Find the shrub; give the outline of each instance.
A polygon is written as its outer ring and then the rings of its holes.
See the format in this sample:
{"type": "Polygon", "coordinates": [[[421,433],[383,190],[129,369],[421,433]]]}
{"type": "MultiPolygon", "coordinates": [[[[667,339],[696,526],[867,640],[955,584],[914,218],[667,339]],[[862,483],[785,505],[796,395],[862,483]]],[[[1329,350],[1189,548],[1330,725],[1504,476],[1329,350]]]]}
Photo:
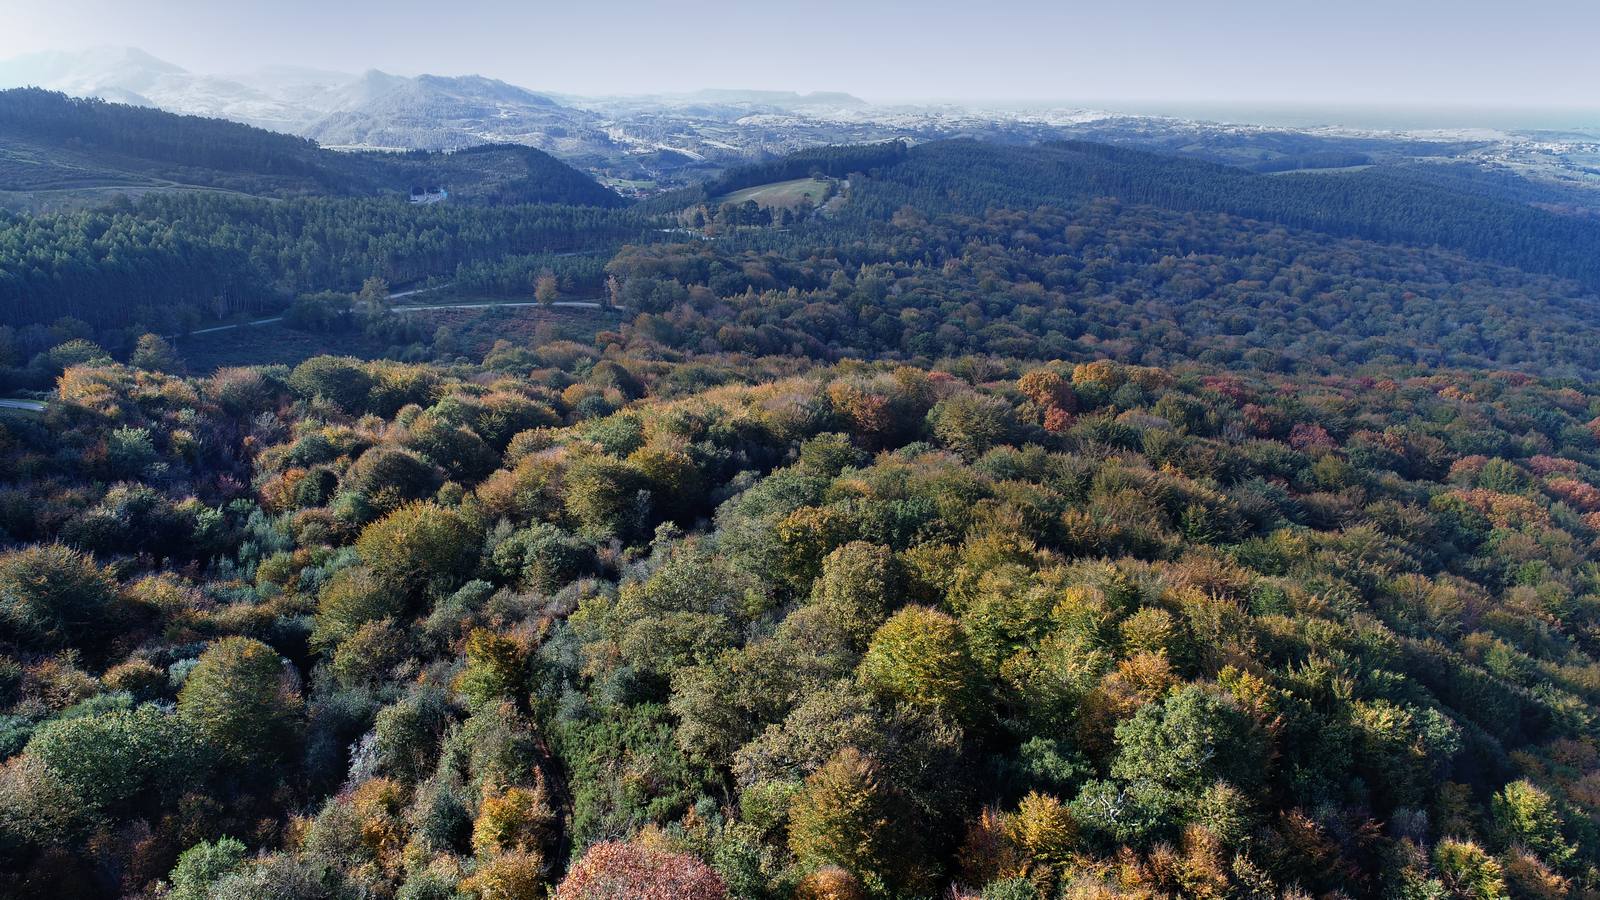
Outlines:
{"type": "Polygon", "coordinates": [[[546,896],[544,859],[538,852],[509,851],[480,862],[472,876],[462,882],[461,887],[480,900],[542,900],[546,896]]]}
{"type": "Polygon", "coordinates": [[[499,794],[484,798],[472,834],[472,845],[476,853],[484,857],[507,851],[540,853],[554,837],[557,819],[541,782],[533,787],[512,787],[499,794]]]}
{"type": "Polygon", "coordinates": [[[32,546],[0,554],[0,634],[13,641],[45,648],[84,643],[106,630],[116,607],[116,581],[87,555],[60,544],[32,546]]]}
{"type": "Polygon", "coordinates": [[[185,681],[178,698],[178,713],[200,738],[221,753],[224,760],[240,766],[271,765],[289,755],[298,732],[300,700],[283,660],[268,646],[248,637],[229,637],[215,642],[203,653],[185,681]]]}
{"type": "Polygon", "coordinates": [[[706,864],[694,856],[645,847],[637,843],[609,841],[591,846],[568,873],[555,892],[555,900],[707,900],[723,900],[727,895],[722,879],[706,864]]]}
{"type": "Polygon", "coordinates": [[[170,900],[206,900],[213,884],[238,869],[245,860],[246,848],[242,842],[230,837],[223,837],[213,842],[202,842],[191,847],[180,855],[169,879],[172,886],[170,900]]]}

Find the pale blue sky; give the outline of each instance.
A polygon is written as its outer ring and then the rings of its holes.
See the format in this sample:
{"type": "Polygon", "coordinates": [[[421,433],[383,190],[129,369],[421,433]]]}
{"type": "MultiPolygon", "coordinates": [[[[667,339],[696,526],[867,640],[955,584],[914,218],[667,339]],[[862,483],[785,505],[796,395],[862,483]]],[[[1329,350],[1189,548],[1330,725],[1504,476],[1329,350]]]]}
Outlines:
{"type": "Polygon", "coordinates": [[[0,0],[0,58],[41,50],[128,44],[198,72],[225,73],[271,64],[295,64],[351,71],[378,68],[400,73],[485,74],[538,90],[591,94],[680,91],[711,87],[849,91],[871,100],[970,99],[1320,103],[1439,103],[1472,105],[1600,107],[1600,0],[1346,0],[1342,2],[1175,0],[1005,0],[899,3],[829,0],[785,3],[731,2],[440,0],[0,0]]]}

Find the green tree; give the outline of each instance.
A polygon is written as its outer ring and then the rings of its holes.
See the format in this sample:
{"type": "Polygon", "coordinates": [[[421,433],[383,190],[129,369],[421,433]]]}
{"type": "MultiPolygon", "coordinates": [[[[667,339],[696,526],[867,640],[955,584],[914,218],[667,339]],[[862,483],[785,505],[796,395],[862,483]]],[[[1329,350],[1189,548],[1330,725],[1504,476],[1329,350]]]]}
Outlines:
{"type": "Polygon", "coordinates": [[[803,866],[838,865],[859,878],[866,885],[881,890],[889,873],[902,869],[905,861],[897,858],[896,834],[905,832],[904,823],[897,820],[892,801],[877,764],[852,747],[842,749],[806,779],[804,789],[791,800],[788,840],[791,851],[803,866]]]}
{"type": "Polygon", "coordinates": [[[554,592],[594,566],[594,550],[590,545],[557,526],[537,522],[513,533],[494,547],[489,555],[496,568],[510,581],[519,582],[529,589],[547,593],[554,592]]]}
{"type": "Polygon", "coordinates": [[[389,303],[390,289],[388,282],[380,276],[374,275],[365,278],[356,297],[357,302],[374,311],[383,309],[389,303]]]}
{"type": "Polygon", "coordinates": [[[1503,869],[1497,860],[1473,842],[1447,838],[1438,842],[1433,849],[1432,859],[1445,884],[1457,896],[1473,900],[1509,900],[1503,869]]]}
{"type": "Polygon", "coordinates": [[[360,361],[353,358],[326,356],[311,357],[294,368],[288,380],[290,387],[303,397],[328,400],[348,412],[357,413],[367,411],[376,381],[360,361]]]}
{"type": "Polygon", "coordinates": [[[474,528],[458,510],[431,503],[418,502],[406,505],[366,527],[356,542],[356,549],[382,588],[397,593],[409,603],[415,603],[427,590],[450,591],[470,576],[477,561],[478,536],[474,528]]]}
{"type": "Polygon", "coordinates": [[[151,704],[138,707],[57,720],[43,725],[31,738],[25,752],[43,764],[45,772],[69,791],[81,813],[94,818],[122,814],[137,797],[175,785],[185,775],[184,764],[190,761],[185,733],[172,716],[151,704]]]}
{"type": "Polygon", "coordinates": [[[856,541],[836,548],[823,559],[821,573],[812,586],[811,602],[826,606],[833,620],[841,623],[848,632],[858,651],[864,648],[875,630],[882,625],[898,596],[894,579],[895,560],[889,547],[856,541]]]}
{"type": "Polygon", "coordinates": [[[110,365],[113,361],[103,348],[93,342],[81,338],[65,341],[46,352],[45,357],[54,373],[58,374],[68,368],[83,365],[110,365]]]}
{"type": "Polygon", "coordinates": [[[182,363],[173,347],[161,336],[151,333],[146,333],[138,338],[135,348],[130,357],[130,363],[135,367],[149,371],[156,371],[172,373],[182,372],[182,363]]]}
{"type": "Polygon", "coordinates": [[[1549,794],[1525,778],[1507,784],[1492,798],[1491,809],[1494,823],[1499,834],[1508,844],[1520,844],[1557,869],[1567,866],[1576,856],[1577,850],[1563,835],[1563,822],[1555,801],[1549,794]]]}
{"type": "Polygon", "coordinates": [[[1135,715],[1115,728],[1118,752],[1111,769],[1112,776],[1130,782],[1151,782],[1188,797],[1198,798],[1220,778],[1251,795],[1264,783],[1266,768],[1266,744],[1258,726],[1230,699],[1198,685],[1188,685],[1159,703],[1145,704],[1135,715]]]}
{"type": "Polygon", "coordinates": [[[968,391],[954,395],[938,402],[928,414],[928,419],[934,434],[944,446],[951,448],[969,460],[975,459],[991,448],[1009,440],[1016,426],[1010,406],[1002,399],[968,391]]]}
{"type": "Polygon", "coordinates": [[[319,648],[330,648],[348,639],[366,624],[401,617],[407,610],[406,598],[382,583],[367,566],[354,566],[336,571],[322,587],[319,593],[312,643],[319,648]]]}
{"type": "Polygon", "coordinates": [[[858,675],[863,685],[881,695],[947,716],[956,722],[971,723],[980,713],[980,682],[978,670],[968,651],[964,635],[956,621],[944,613],[921,606],[907,606],[894,615],[875,632],[858,669],[858,675]]]}
{"type": "Polygon", "coordinates": [[[410,450],[389,446],[376,446],[364,452],[347,471],[343,478],[343,487],[361,494],[372,507],[384,511],[393,510],[406,501],[424,499],[434,494],[444,479],[439,469],[410,450]]]}
{"type": "Polygon", "coordinates": [[[85,554],[61,544],[31,546],[0,554],[0,635],[23,644],[49,648],[71,643],[79,644],[106,631],[117,608],[117,586],[110,574],[85,554]]]}
{"type": "Polygon", "coordinates": [[[178,696],[178,713],[201,740],[221,753],[224,761],[242,767],[274,764],[289,754],[299,731],[301,702],[285,662],[269,646],[247,637],[226,637],[212,644],[202,655],[186,679],[178,696]]]}
{"type": "Polygon", "coordinates": [[[508,699],[515,701],[524,692],[527,670],[527,648],[515,639],[489,630],[479,628],[470,633],[466,641],[466,667],[457,680],[456,686],[474,708],[508,699]]]}
{"type": "Polygon", "coordinates": [[[173,900],[207,900],[212,885],[240,868],[245,861],[247,849],[239,840],[225,836],[213,842],[200,842],[181,853],[169,877],[172,888],[169,897],[173,900]]]}
{"type": "Polygon", "coordinates": [[[617,537],[627,541],[640,534],[645,526],[649,505],[649,496],[644,479],[635,469],[622,461],[602,453],[592,453],[581,456],[570,465],[565,476],[565,504],[568,511],[579,524],[584,535],[599,540],[617,537]]]}
{"type": "Polygon", "coordinates": [[[545,269],[540,272],[535,279],[534,292],[536,301],[545,305],[550,305],[559,299],[560,293],[559,281],[552,271],[545,269]]]}

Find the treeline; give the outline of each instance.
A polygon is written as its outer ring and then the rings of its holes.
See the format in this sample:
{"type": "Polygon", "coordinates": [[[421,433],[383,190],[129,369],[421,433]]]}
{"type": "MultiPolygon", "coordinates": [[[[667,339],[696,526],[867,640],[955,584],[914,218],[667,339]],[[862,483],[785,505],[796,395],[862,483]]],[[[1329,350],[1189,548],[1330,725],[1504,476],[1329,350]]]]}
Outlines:
{"type": "Polygon", "coordinates": [[[1264,173],[1353,167],[1368,165],[1374,161],[1365,152],[1330,150],[1293,155],[1258,161],[1247,166],[1250,171],[1264,173]]]}
{"type": "Polygon", "coordinates": [[[607,265],[611,255],[608,249],[575,255],[542,253],[512,255],[497,259],[464,264],[458,267],[453,283],[458,291],[471,295],[481,294],[504,297],[533,298],[541,276],[548,276],[556,279],[561,297],[590,300],[601,297],[605,290],[607,275],[607,265]]]}
{"type": "Polygon", "coordinates": [[[170,334],[199,319],[276,308],[298,293],[353,289],[375,274],[394,284],[454,274],[458,267],[519,255],[599,250],[644,236],[644,222],[626,211],[587,207],[531,205],[486,208],[372,199],[301,199],[278,202],[197,193],[149,196],[117,208],[45,217],[0,215],[0,323],[21,326],[71,316],[102,330],[134,326],[170,334]]]}

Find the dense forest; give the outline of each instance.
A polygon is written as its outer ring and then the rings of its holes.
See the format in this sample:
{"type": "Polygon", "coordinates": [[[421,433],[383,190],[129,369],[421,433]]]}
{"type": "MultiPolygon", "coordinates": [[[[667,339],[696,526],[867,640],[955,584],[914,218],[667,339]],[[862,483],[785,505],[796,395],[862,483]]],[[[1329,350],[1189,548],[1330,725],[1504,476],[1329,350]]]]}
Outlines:
{"type": "Polygon", "coordinates": [[[933,369],[854,363],[805,371],[783,361],[655,363],[576,344],[497,348],[477,366],[443,368],[320,357],[293,368],[232,369],[190,381],[162,373],[154,341],[138,369],[103,361],[69,368],[45,417],[4,420],[0,634],[4,644],[0,848],[12,892],[73,896],[160,891],[183,897],[536,897],[557,882],[556,897],[919,897],[1192,896],[1562,896],[1600,882],[1593,779],[1600,619],[1592,567],[1600,520],[1600,394],[1507,373],[1300,378],[1098,362],[1022,368],[994,358],[964,358],[933,369]]]}
{"type": "Polygon", "coordinates": [[[274,201],[191,193],[151,195],[119,207],[61,215],[0,217],[0,320],[15,326],[50,322],[67,315],[102,329],[134,327],[171,334],[203,318],[280,308],[298,293],[354,289],[373,275],[398,283],[454,274],[461,265],[496,263],[513,254],[572,252],[611,248],[626,240],[640,241],[648,226],[626,210],[551,205],[482,207],[448,204],[416,205],[385,199],[305,199],[274,201]]]}
{"type": "Polygon", "coordinates": [[[1344,237],[1451,249],[1501,264],[1578,280],[1592,288],[1600,286],[1600,221],[1561,216],[1479,190],[1451,189],[1445,179],[1414,177],[1407,167],[1377,167],[1349,173],[1264,175],[1231,167],[1079,141],[1013,148],[964,140],[926,144],[910,152],[905,164],[886,169],[863,212],[882,217],[903,206],[949,208],[975,214],[994,206],[1022,209],[1101,197],[1182,212],[1223,213],[1344,237]]]}
{"type": "Polygon", "coordinates": [[[629,208],[505,196],[413,205],[394,198],[157,193],[78,213],[0,217],[0,378],[40,399],[0,410],[0,896],[376,900],[1102,900],[1117,898],[1485,900],[1595,896],[1600,890],[1600,358],[1590,219],[1548,211],[1549,192],[1452,169],[1268,175],[1090,145],[998,146],[961,142],[817,149],[629,208]],[[577,340],[507,334],[482,353],[387,309],[388,285],[433,277],[477,296],[595,296],[612,309],[577,340]],[[177,334],[205,319],[275,308],[291,331],[377,335],[395,359],[303,354],[295,363],[189,371],[177,334]],[[814,174],[837,180],[837,197],[787,216],[723,214],[726,192],[814,174]]]}

